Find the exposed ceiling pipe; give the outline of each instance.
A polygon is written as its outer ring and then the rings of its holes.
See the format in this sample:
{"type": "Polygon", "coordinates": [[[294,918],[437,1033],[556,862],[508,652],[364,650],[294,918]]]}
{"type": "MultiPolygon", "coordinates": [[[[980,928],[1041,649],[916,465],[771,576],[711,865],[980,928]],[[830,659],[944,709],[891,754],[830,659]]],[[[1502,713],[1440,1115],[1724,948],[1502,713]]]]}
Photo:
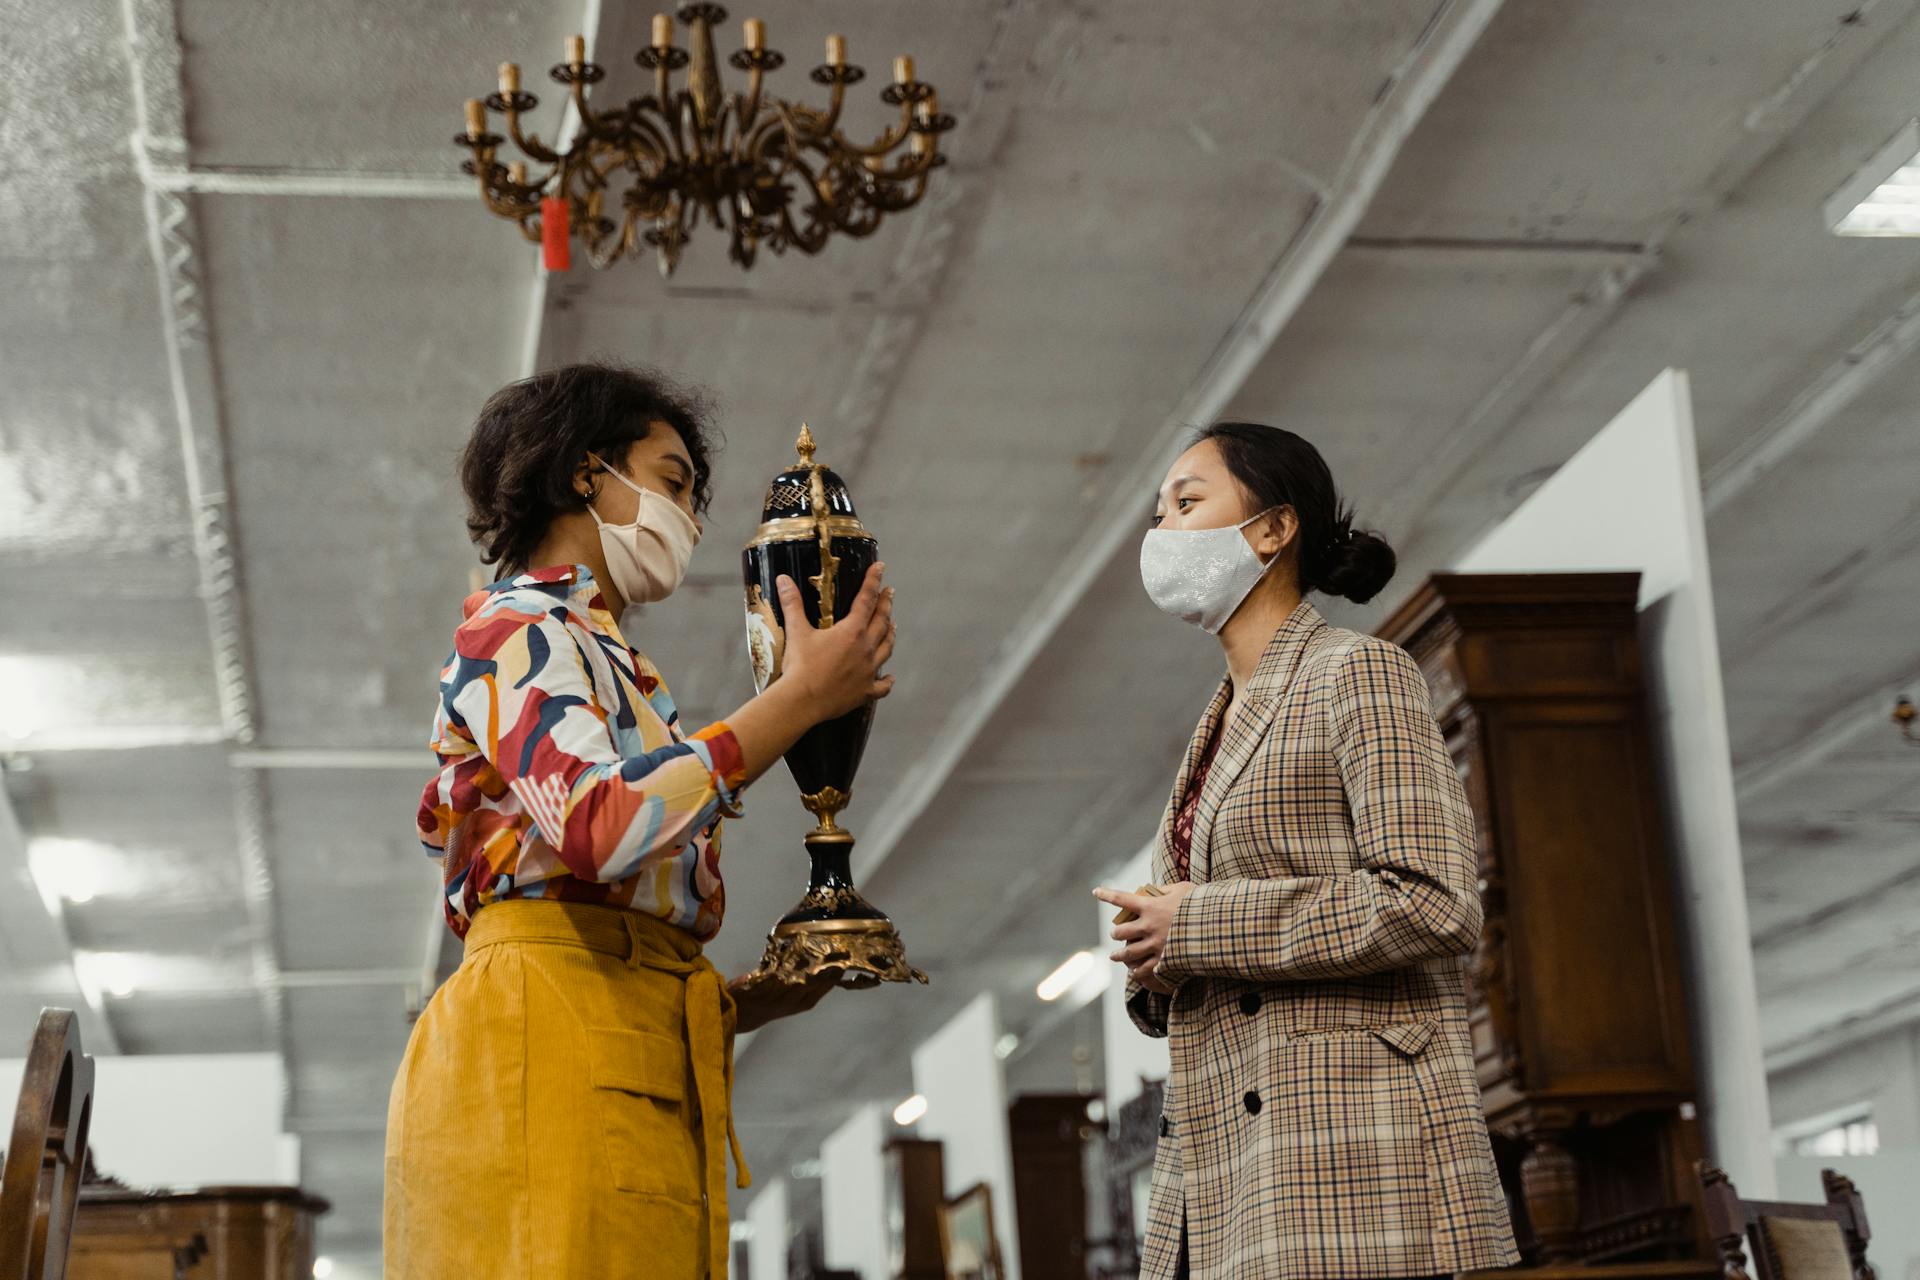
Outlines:
{"type": "MultiPolygon", "coordinates": [[[[250,651],[231,503],[218,374],[212,350],[198,261],[198,230],[191,202],[179,193],[146,186],[143,201],[156,277],[202,594],[206,608],[224,729],[229,742],[252,744],[256,731],[250,651]]],[[[187,152],[181,49],[173,0],[123,0],[135,124],[131,143],[140,171],[185,167],[187,152]]],[[[287,1026],[279,970],[272,867],[267,852],[264,790],[257,772],[235,772],[232,797],[253,968],[273,1048],[279,1052],[286,1089],[287,1026]]]]}

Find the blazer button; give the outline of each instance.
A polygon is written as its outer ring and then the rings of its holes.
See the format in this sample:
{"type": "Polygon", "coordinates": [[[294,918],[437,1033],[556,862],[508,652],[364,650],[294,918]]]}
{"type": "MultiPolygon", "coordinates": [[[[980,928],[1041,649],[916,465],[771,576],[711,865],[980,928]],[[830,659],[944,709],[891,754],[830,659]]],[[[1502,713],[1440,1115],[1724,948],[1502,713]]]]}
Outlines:
{"type": "Polygon", "coordinates": [[[1167,1117],[1164,1115],[1160,1118],[1159,1133],[1161,1137],[1168,1137],[1170,1130],[1170,1124],[1167,1117]]]}
{"type": "Polygon", "coordinates": [[[1256,992],[1248,992],[1242,994],[1239,999],[1239,1006],[1242,1013],[1250,1017],[1258,1013],[1262,1003],[1260,995],[1256,992]]]}
{"type": "Polygon", "coordinates": [[[1262,1109],[1263,1103],[1258,1091],[1248,1091],[1244,1096],[1243,1102],[1246,1110],[1249,1114],[1258,1115],[1262,1109]]]}

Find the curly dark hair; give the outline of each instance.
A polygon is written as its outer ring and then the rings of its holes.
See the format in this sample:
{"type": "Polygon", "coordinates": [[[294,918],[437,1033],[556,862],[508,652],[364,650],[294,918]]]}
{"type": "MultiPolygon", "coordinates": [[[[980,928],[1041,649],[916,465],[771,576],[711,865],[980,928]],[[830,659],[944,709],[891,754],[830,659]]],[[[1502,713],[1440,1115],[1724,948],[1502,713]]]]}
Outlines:
{"type": "Polygon", "coordinates": [[[703,513],[710,502],[711,459],[721,448],[704,396],[681,388],[659,372],[591,361],[544,371],[500,389],[483,405],[461,459],[460,477],[469,506],[467,526],[485,561],[511,572],[522,571],[557,515],[587,507],[571,480],[590,452],[611,465],[622,465],[631,444],[647,437],[654,422],[665,422],[681,436],[693,465],[693,505],[703,513]]]}

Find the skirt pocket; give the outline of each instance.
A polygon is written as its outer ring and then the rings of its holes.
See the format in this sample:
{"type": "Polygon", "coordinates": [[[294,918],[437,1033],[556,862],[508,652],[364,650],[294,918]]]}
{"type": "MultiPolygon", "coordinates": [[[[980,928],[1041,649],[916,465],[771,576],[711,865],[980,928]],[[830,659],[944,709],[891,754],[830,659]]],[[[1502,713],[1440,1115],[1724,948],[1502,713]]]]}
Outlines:
{"type": "Polygon", "coordinates": [[[589,1028],[586,1033],[593,1094],[604,1132],[612,1175],[617,1189],[698,1203],[702,1193],[700,1158],[694,1131],[694,1101],[687,1096],[687,1047],[678,1039],[643,1031],[589,1028]]]}

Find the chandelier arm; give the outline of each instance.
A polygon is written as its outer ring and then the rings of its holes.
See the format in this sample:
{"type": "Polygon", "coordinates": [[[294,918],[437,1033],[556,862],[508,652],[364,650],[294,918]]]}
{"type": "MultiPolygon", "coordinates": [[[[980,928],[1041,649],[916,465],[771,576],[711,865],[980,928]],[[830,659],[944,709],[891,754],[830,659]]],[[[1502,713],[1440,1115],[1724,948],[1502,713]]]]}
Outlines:
{"type": "Polygon", "coordinates": [[[933,162],[938,150],[930,150],[924,153],[911,152],[899,158],[891,168],[878,164],[873,158],[863,162],[863,169],[878,181],[903,182],[924,178],[935,166],[933,162]]]}
{"type": "Polygon", "coordinates": [[[594,117],[587,103],[585,80],[574,80],[569,87],[583,133],[589,128],[594,117]]]}
{"type": "Polygon", "coordinates": [[[702,165],[707,162],[707,142],[701,136],[701,126],[693,104],[693,96],[682,90],[674,100],[674,140],[678,140],[683,161],[692,165],[702,165]],[[693,129],[687,129],[688,116],[693,114],[693,129]],[[689,135],[694,142],[687,147],[689,135]]]}
{"type": "Polygon", "coordinates": [[[748,87],[744,100],[736,96],[733,100],[736,107],[736,118],[738,125],[734,155],[738,157],[738,139],[758,116],[763,88],[763,70],[757,63],[749,71],[748,87]]]}
{"type": "Polygon", "coordinates": [[[800,156],[796,154],[790,157],[791,166],[805,178],[812,198],[808,207],[811,224],[819,229],[818,234],[811,234],[795,225],[792,219],[790,207],[783,203],[779,210],[784,232],[790,243],[809,254],[817,253],[824,247],[832,232],[832,206],[821,197],[819,179],[812,167],[800,156]],[[826,220],[820,216],[822,211],[829,215],[826,220]]]}
{"type": "Polygon", "coordinates": [[[842,114],[845,100],[846,83],[837,78],[831,86],[827,113],[820,127],[823,135],[830,135],[837,127],[842,114]]]}
{"type": "Polygon", "coordinates": [[[674,151],[667,137],[651,122],[635,112],[630,121],[633,135],[628,141],[628,156],[637,164],[641,150],[652,161],[656,169],[662,169],[671,164],[674,158],[674,151]]]}
{"type": "Polygon", "coordinates": [[[520,150],[531,158],[548,165],[556,165],[562,156],[543,144],[537,134],[523,133],[520,122],[520,113],[516,111],[508,111],[507,116],[509,135],[520,150]]]}
{"type": "Polygon", "coordinates": [[[736,216],[730,221],[730,239],[729,258],[744,269],[750,269],[757,255],[757,235],[749,235],[740,218],[736,216]]]}
{"type": "Polygon", "coordinates": [[[888,127],[875,142],[865,147],[854,144],[836,129],[831,135],[834,143],[848,152],[863,157],[874,157],[883,156],[897,148],[912,131],[914,103],[906,101],[901,108],[902,117],[899,125],[888,127]]]}
{"type": "MultiPolygon", "coordinates": [[[[760,120],[745,144],[746,160],[758,166],[770,163],[768,151],[770,141],[778,137],[787,144],[784,149],[791,152],[793,144],[793,137],[784,116],[785,104],[776,99],[771,113],[760,120]]],[[[786,172],[784,163],[780,172],[786,172]]]]}

